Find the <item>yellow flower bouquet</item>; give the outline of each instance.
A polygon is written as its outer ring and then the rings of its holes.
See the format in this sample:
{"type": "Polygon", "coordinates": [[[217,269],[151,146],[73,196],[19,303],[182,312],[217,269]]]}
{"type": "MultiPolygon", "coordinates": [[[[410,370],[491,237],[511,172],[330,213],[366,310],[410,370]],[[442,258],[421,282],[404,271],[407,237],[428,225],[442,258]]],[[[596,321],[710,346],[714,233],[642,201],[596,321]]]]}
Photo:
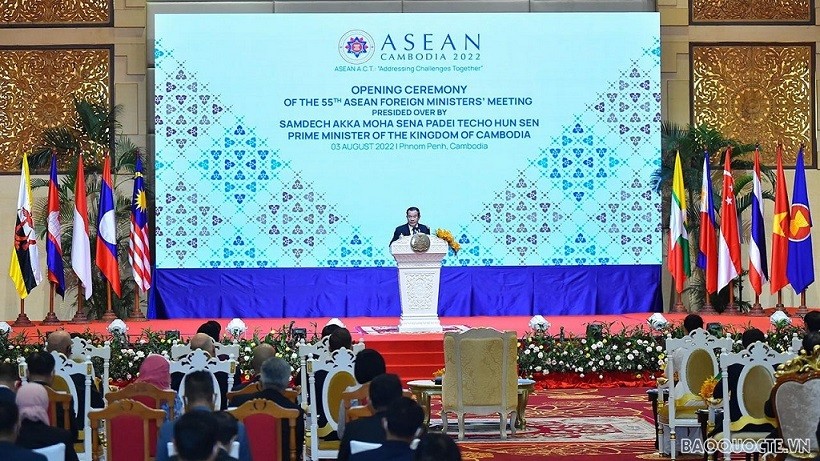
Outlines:
{"type": "Polygon", "coordinates": [[[460,244],[456,240],[452,233],[448,230],[439,228],[436,231],[436,236],[447,242],[449,247],[456,253],[460,250],[460,244]]]}
{"type": "Polygon", "coordinates": [[[702,384],[699,392],[699,396],[705,400],[703,401],[709,401],[713,396],[714,390],[716,386],[720,379],[720,375],[715,376],[707,378],[702,384]]]}

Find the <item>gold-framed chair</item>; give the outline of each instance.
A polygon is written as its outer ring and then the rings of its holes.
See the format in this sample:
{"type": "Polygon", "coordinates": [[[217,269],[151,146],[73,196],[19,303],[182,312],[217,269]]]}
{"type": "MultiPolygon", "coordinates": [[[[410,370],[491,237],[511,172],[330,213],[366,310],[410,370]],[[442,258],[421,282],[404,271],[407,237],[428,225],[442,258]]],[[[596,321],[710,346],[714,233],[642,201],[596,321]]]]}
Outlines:
{"type": "Polygon", "coordinates": [[[97,434],[101,427],[106,438],[105,451],[103,455],[99,437],[92,437],[92,446],[93,460],[142,461],[152,461],[156,458],[157,440],[158,432],[166,417],[165,411],[148,407],[140,402],[130,399],[120,399],[109,402],[104,409],[90,411],[89,416],[90,424],[92,433],[97,434]]]}
{"type": "Polygon", "coordinates": [[[817,438],[817,429],[820,416],[820,348],[811,355],[804,352],[782,365],[776,373],[777,381],[771,392],[770,400],[784,448],[789,452],[778,458],[787,461],[798,461],[820,457],[820,445],[817,438]]]}
{"type": "Polygon", "coordinates": [[[442,413],[443,431],[447,432],[447,413],[456,413],[458,421],[458,439],[464,439],[464,418],[466,413],[481,414],[499,414],[500,421],[499,429],[501,438],[506,439],[508,418],[511,434],[515,433],[518,382],[517,363],[517,337],[514,331],[503,332],[489,328],[478,328],[459,333],[447,332],[444,337],[445,373],[442,379],[442,413]]]}
{"type": "Polygon", "coordinates": [[[250,447],[252,459],[266,460],[297,461],[297,448],[296,426],[300,417],[300,411],[296,409],[286,409],[267,399],[252,399],[233,409],[227,411],[244,424],[250,447]],[[287,420],[289,425],[288,432],[288,458],[283,457],[283,445],[281,424],[283,420],[287,420]]]}

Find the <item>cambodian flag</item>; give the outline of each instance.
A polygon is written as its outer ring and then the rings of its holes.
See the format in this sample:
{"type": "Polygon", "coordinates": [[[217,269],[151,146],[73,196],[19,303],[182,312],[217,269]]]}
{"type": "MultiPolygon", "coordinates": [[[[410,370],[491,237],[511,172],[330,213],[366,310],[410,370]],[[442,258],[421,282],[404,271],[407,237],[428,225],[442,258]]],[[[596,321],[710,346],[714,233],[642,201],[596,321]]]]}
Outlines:
{"type": "Polygon", "coordinates": [[[118,297],[121,295],[120,279],[116,243],[116,227],[115,208],[111,173],[110,156],[105,156],[103,168],[103,179],[101,185],[99,211],[97,224],[96,253],[96,263],[118,297]]]}
{"type": "Polygon", "coordinates": [[[749,280],[755,292],[759,295],[762,291],[762,287],[768,280],[768,270],[766,258],[766,242],[764,225],[763,220],[763,208],[759,153],[759,149],[755,149],[754,159],[753,184],[753,191],[751,213],[751,240],[749,244],[749,280]]]}
{"type": "Polygon", "coordinates": [[[61,245],[61,239],[62,233],[60,221],[60,212],[59,193],[57,187],[57,160],[56,155],[52,155],[48,195],[47,234],[46,246],[47,256],[48,278],[50,282],[54,283],[56,293],[64,297],[65,288],[63,255],[61,245]]]}
{"type": "Polygon", "coordinates": [[[700,212],[700,226],[699,249],[697,260],[697,266],[704,270],[705,274],[705,285],[707,293],[714,293],[717,289],[717,245],[716,238],[717,228],[714,208],[710,166],[708,152],[704,152],[704,158],[702,182],[700,212]]]}

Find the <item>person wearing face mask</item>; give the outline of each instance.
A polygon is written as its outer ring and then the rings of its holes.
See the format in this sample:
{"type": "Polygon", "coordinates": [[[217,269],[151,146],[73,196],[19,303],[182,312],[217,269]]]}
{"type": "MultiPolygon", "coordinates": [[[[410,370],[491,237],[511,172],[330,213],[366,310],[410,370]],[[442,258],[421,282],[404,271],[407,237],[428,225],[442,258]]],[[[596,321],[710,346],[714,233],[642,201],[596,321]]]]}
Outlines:
{"type": "Polygon", "coordinates": [[[409,207],[406,212],[407,223],[397,227],[394,232],[391,242],[391,244],[397,240],[402,236],[410,236],[417,233],[430,234],[430,230],[428,226],[419,223],[420,215],[420,210],[416,207],[409,207]]]}

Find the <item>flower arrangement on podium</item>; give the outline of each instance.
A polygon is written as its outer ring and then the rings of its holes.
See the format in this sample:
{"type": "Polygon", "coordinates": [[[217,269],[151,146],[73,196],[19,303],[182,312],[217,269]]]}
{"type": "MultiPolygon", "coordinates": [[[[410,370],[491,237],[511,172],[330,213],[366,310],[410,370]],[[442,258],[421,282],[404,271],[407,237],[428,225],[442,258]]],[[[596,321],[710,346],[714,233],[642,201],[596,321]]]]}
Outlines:
{"type": "Polygon", "coordinates": [[[448,230],[440,228],[438,228],[435,235],[448,243],[449,248],[453,250],[454,254],[457,254],[460,249],[460,244],[456,240],[452,233],[448,230]]]}

